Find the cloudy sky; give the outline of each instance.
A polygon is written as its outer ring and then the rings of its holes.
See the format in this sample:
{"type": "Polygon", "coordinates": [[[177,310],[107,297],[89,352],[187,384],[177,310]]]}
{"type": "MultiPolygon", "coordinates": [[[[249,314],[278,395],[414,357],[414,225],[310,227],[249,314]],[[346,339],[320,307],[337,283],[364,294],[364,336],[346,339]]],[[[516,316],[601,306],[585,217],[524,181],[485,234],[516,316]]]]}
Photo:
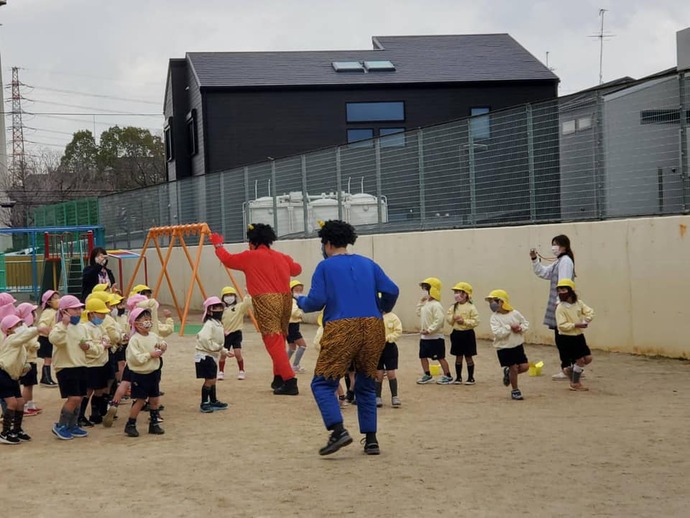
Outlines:
{"type": "MultiPolygon", "coordinates": [[[[370,49],[373,35],[508,33],[543,62],[548,51],[549,65],[561,79],[561,96],[599,83],[599,40],[591,37],[600,31],[599,9],[609,9],[605,16],[605,32],[613,35],[604,45],[604,81],[628,75],[637,78],[676,66],[675,32],[690,25],[690,1],[686,0],[345,0],[37,0],[9,0],[0,10],[0,49],[4,84],[11,82],[11,67],[19,67],[25,111],[36,114],[24,116],[26,146],[31,153],[41,148],[60,152],[77,129],[95,129],[97,135],[113,124],[144,126],[160,133],[162,105],[168,58],[184,56],[187,51],[236,51],[370,49]]],[[[8,135],[12,121],[7,119],[8,135]]]]}

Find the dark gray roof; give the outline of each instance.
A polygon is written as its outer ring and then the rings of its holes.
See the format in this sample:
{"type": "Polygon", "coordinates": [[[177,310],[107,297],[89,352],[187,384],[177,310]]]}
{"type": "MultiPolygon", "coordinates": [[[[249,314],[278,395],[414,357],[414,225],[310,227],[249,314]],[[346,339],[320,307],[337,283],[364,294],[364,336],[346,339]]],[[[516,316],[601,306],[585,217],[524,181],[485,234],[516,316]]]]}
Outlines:
{"type": "Polygon", "coordinates": [[[374,50],[333,51],[249,52],[190,52],[186,56],[201,87],[246,87],[373,84],[392,84],[536,80],[554,81],[559,78],[508,34],[481,34],[476,35],[418,36],[389,36],[373,38],[374,50]],[[331,65],[332,61],[361,61],[365,60],[391,60],[396,67],[396,72],[335,72],[331,65]]]}

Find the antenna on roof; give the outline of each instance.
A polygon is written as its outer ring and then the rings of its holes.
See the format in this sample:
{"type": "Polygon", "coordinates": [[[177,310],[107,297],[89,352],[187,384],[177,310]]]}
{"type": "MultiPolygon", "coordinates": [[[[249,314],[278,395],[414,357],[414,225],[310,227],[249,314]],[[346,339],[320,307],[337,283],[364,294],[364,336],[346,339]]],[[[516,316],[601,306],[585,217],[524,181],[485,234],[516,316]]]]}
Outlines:
{"type": "Polygon", "coordinates": [[[556,70],[555,67],[550,67],[549,64],[549,56],[550,52],[548,51],[546,51],[546,59],[545,64],[548,70],[553,72],[554,71],[556,70]]]}
{"type": "Polygon", "coordinates": [[[599,71],[599,85],[603,84],[603,52],[604,40],[615,36],[614,34],[604,33],[604,18],[605,14],[608,10],[603,8],[599,10],[599,14],[601,21],[599,34],[591,35],[589,37],[598,38],[600,42],[599,71]]]}

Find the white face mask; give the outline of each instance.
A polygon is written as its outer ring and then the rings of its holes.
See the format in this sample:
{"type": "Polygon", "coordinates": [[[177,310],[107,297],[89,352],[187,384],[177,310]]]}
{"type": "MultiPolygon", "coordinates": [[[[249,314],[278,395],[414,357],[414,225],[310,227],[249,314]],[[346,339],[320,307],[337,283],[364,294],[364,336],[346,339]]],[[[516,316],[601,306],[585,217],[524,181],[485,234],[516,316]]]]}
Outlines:
{"type": "Polygon", "coordinates": [[[422,290],[422,296],[425,297],[429,298],[430,296],[430,292],[427,290],[422,290]]]}
{"type": "Polygon", "coordinates": [[[560,253],[561,247],[558,245],[552,245],[551,249],[553,254],[556,256],[559,256],[561,252],[560,253]]]}
{"type": "Polygon", "coordinates": [[[234,295],[227,295],[223,298],[223,302],[228,305],[231,305],[235,303],[236,301],[236,296],[234,295]]]}

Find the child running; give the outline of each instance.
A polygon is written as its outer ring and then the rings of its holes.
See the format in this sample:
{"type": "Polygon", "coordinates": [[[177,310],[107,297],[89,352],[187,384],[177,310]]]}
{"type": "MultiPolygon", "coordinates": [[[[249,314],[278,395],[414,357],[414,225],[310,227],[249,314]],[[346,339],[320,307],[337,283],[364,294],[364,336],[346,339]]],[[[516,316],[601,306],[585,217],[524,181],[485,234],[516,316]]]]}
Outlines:
{"type": "Polygon", "coordinates": [[[417,306],[417,314],[420,318],[420,333],[419,356],[424,373],[422,377],[417,380],[417,384],[427,384],[433,382],[433,378],[430,373],[429,359],[438,360],[441,365],[444,374],[436,383],[446,385],[452,384],[453,379],[450,373],[449,365],[445,359],[445,343],[443,331],[445,313],[440,302],[441,294],[441,281],[436,278],[428,278],[419,283],[422,290],[422,297],[417,306]]]}
{"type": "Polygon", "coordinates": [[[453,329],[450,336],[451,344],[451,355],[455,356],[456,380],[452,383],[459,385],[463,383],[462,376],[463,356],[467,365],[467,377],[464,385],[475,385],[474,374],[475,367],[473,358],[477,353],[476,337],[474,329],[480,322],[478,313],[471,299],[473,290],[471,284],[464,282],[458,282],[452,289],[454,293],[455,303],[448,309],[446,319],[453,329]]]}
{"type": "MultiPolygon", "coordinates": [[[[248,313],[252,305],[250,296],[247,293],[242,301],[238,303],[238,295],[236,289],[230,286],[227,286],[222,289],[221,295],[224,306],[222,321],[225,337],[224,346],[228,351],[232,350],[238,365],[239,370],[237,380],[245,380],[244,360],[242,354],[242,341],[243,337],[242,332],[244,316],[248,313]]],[[[226,360],[221,354],[219,365],[218,380],[223,380],[226,360]]]]}
{"type": "Polygon", "coordinates": [[[377,366],[376,383],[376,407],[383,407],[382,394],[382,384],[385,371],[388,380],[391,393],[391,404],[393,408],[398,408],[402,405],[398,395],[398,384],[396,375],[396,371],[398,367],[398,358],[399,354],[396,342],[402,335],[403,330],[401,321],[393,312],[383,312],[383,321],[385,328],[385,334],[386,342],[377,366]]]}
{"type": "Polygon", "coordinates": [[[5,403],[6,409],[3,416],[3,425],[0,434],[0,443],[13,445],[32,439],[22,428],[22,422],[24,414],[24,401],[20,389],[19,379],[29,371],[28,354],[26,350],[26,345],[36,339],[38,332],[35,327],[27,328],[21,318],[16,315],[7,315],[0,322],[0,329],[3,334],[4,341],[0,346],[0,397],[5,403]]]}
{"type": "Polygon", "coordinates": [[[524,334],[529,326],[528,320],[510,305],[508,292],[501,290],[492,290],[485,299],[488,303],[493,314],[490,320],[490,325],[494,338],[494,346],[497,350],[497,354],[500,364],[503,369],[503,382],[504,386],[512,385],[511,399],[516,400],[524,400],[523,396],[518,386],[518,375],[527,371],[530,366],[524,350],[524,334]]]}
{"type": "Polygon", "coordinates": [[[165,433],[160,424],[159,404],[161,371],[160,369],[161,357],[167,349],[167,344],[157,335],[152,330],[153,324],[150,310],[141,308],[136,308],[130,313],[129,320],[131,328],[130,337],[127,349],[127,364],[130,370],[132,399],[134,399],[124,431],[128,437],[138,437],[139,433],[136,427],[136,423],[138,415],[148,400],[150,408],[149,434],[160,435],[165,433]]]}
{"type": "MultiPolygon", "coordinates": [[[[22,397],[24,400],[24,417],[33,416],[41,413],[42,409],[37,407],[33,399],[33,387],[38,384],[37,365],[37,353],[40,347],[37,331],[35,336],[30,340],[26,342],[26,348],[30,370],[19,379],[22,390],[22,397]]],[[[36,320],[35,310],[38,309],[36,305],[29,303],[20,303],[16,309],[16,313],[26,326],[31,328],[34,324],[36,320]]]]}
{"type": "Polygon", "coordinates": [[[227,409],[229,405],[218,400],[216,394],[216,388],[217,368],[216,359],[219,355],[224,358],[228,355],[228,350],[224,348],[225,338],[222,320],[224,309],[223,302],[216,296],[207,298],[204,303],[203,327],[197,335],[197,342],[195,356],[196,379],[204,379],[201,391],[201,397],[200,412],[207,413],[227,409]]]}
{"type": "Polygon", "coordinates": [[[583,330],[587,328],[594,317],[594,311],[579,299],[575,291],[575,283],[569,278],[559,280],[557,287],[557,292],[559,299],[555,314],[559,333],[561,337],[563,347],[573,365],[565,371],[570,371],[570,390],[577,391],[588,391],[587,387],[583,386],[580,380],[585,366],[592,362],[592,354],[586,342],[583,330]]]}
{"type": "Polygon", "coordinates": [[[288,326],[287,343],[288,341],[288,359],[291,359],[294,353],[295,358],[292,364],[293,369],[295,373],[302,373],[306,370],[301,367],[300,363],[303,355],[306,350],[307,345],[300,331],[300,324],[302,321],[303,312],[297,305],[296,298],[302,295],[304,290],[303,284],[298,280],[292,280],[290,283],[290,289],[293,297],[292,304],[292,310],[288,326]]]}

